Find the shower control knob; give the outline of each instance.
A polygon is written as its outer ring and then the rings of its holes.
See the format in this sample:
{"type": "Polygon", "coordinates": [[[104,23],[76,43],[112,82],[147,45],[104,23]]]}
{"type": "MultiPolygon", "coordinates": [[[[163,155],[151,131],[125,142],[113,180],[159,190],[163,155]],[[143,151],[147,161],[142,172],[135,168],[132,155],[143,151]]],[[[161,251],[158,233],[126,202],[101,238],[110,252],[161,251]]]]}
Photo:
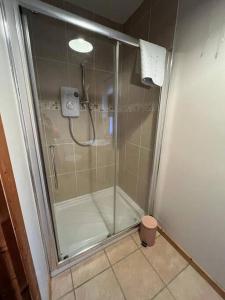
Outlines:
{"type": "Polygon", "coordinates": [[[74,92],[74,97],[77,97],[75,98],[79,97],[79,96],[78,92],[74,92]]]}
{"type": "Polygon", "coordinates": [[[74,108],[75,103],[72,101],[68,101],[66,105],[67,109],[71,110],[75,109],[74,108]]]}

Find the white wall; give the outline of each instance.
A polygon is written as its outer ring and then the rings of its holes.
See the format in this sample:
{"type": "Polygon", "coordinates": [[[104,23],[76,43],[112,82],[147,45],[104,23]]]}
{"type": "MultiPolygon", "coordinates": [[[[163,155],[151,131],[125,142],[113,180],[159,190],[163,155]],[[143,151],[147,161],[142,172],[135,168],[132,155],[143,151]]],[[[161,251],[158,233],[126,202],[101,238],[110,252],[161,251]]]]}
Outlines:
{"type": "Polygon", "coordinates": [[[2,118],[10,155],[12,165],[21,206],[29,242],[37,275],[38,282],[42,298],[44,300],[48,300],[48,269],[45,257],[43,245],[38,220],[34,197],[30,178],[24,143],[23,142],[22,131],[19,120],[19,116],[17,100],[11,72],[9,59],[3,28],[3,23],[0,13],[0,92],[0,111],[2,118]]]}
{"type": "Polygon", "coordinates": [[[186,251],[221,287],[225,288],[225,0],[180,0],[178,23],[175,41],[175,48],[174,65],[168,101],[168,107],[157,189],[155,214],[166,231],[178,244],[183,247],[186,251]]]}

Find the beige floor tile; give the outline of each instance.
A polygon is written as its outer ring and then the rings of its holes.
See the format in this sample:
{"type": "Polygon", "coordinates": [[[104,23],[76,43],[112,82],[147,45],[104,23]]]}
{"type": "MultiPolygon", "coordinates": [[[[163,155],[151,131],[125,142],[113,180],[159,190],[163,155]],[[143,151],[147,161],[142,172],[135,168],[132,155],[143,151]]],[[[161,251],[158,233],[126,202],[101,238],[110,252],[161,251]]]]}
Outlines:
{"type": "Polygon", "coordinates": [[[52,278],[51,282],[52,294],[52,300],[54,300],[58,299],[67,293],[71,291],[72,291],[73,287],[71,274],[70,270],[66,271],[65,271],[59,275],[56,275],[58,276],[52,278]]]}
{"type": "Polygon", "coordinates": [[[117,281],[111,269],[109,269],[98,275],[75,290],[76,296],[76,300],[120,300],[124,299],[124,298],[117,281]]]}
{"type": "Polygon", "coordinates": [[[176,299],[177,300],[218,300],[222,299],[205,280],[190,266],[189,266],[182,272],[170,283],[168,287],[171,292],[176,299]]]}
{"type": "Polygon", "coordinates": [[[121,286],[123,290],[125,296],[127,300],[135,300],[150,299],[158,292],[163,288],[163,283],[157,274],[150,265],[140,250],[138,250],[127,257],[114,265],[113,268],[121,286]]]}
{"type": "Polygon", "coordinates": [[[73,290],[72,292],[71,292],[67,294],[61,298],[59,299],[62,300],[75,300],[75,294],[73,290]]]}
{"type": "Polygon", "coordinates": [[[158,273],[165,283],[169,283],[178,273],[188,265],[188,262],[177,252],[175,248],[174,248],[161,236],[159,236],[156,240],[156,242],[154,246],[150,247],[145,247],[147,248],[142,247],[142,250],[144,254],[158,273]]]}
{"type": "Polygon", "coordinates": [[[112,264],[113,264],[121,259],[125,257],[130,253],[134,251],[138,248],[137,247],[133,240],[130,236],[120,240],[116,243],[106,248],[105,250],[109,259],[111,263],[112,264]]]}
{"type": "Polygon", "coordinates": [[[153,299],[156,300],[175,300],[175,299],[167,288],[165,288],[153,299]]]}
{"type": "Polygon", "coordinates": [[[72,275],[74,286],[77,287],[93,277],[99,273],[103,271],[110,266],[107,258],[104,252],[102,251],[101,251],[96,254],[72,268],[72,275]]]}

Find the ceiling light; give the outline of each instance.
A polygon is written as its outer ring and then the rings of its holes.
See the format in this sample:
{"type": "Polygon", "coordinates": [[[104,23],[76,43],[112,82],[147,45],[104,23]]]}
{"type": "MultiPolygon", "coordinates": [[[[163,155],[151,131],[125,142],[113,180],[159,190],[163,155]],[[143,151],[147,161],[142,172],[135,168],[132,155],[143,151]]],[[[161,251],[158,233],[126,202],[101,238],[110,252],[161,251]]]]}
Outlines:
{"type": "Polygon", "coordinates": [[[93,45],[89,42],[81,38],[77,38],[77,39],[70,40],[69,43],[69,47],[75,51],[82,53],[88,53],[92,51],[93,49],[93,45]]]}

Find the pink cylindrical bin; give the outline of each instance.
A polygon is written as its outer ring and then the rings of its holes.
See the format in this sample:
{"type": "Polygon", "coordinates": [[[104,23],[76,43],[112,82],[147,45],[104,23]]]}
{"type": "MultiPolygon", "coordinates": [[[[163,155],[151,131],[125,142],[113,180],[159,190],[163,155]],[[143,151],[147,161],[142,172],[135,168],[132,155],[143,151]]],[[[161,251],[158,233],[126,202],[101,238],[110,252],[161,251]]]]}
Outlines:
{"type": "Polygon", "coordinates": [[[157,229],[157,221],[154,217],[150,216],[143,216],[141,220],[140,229],[140,238],[143,246],[153,246],[155,242],[156,233],[157,229]]]}

